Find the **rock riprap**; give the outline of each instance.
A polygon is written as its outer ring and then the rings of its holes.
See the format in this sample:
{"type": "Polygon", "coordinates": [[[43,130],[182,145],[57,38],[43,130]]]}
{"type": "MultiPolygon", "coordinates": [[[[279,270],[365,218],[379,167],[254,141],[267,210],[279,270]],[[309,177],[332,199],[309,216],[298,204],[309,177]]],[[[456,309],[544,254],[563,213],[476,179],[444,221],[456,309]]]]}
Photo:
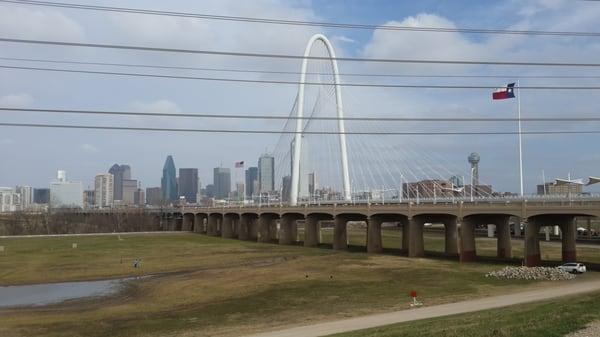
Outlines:
{"type": "Polygon", "coordinates": [[[487,273],[485,277],[491,277],[507,279],[541,280],[557,281],[574,279],[575,275],[569,273],[558,268],[546,267],[505,267],[503,269],[487,273]]]}

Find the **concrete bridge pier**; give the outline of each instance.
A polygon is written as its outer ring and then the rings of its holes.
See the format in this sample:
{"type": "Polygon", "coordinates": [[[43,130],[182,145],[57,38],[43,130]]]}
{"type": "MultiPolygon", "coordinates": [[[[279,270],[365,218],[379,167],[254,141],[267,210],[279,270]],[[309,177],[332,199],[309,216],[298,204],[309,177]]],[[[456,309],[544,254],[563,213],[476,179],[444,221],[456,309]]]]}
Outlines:
{"type": "Polygon", "coordinates": [[[279,244],[286,245],[290,245],[294,243],[297,239],[297,220],[301,219],[302,216],[291,214],[285,214],[280,220],[279,244]]]}
{"type": "Polygon", "coordinates": [[[270,242],[272,238],[273,234],[273,228],[276,228],[276,223],[277,215],[273,214],[261,214],[258,219],[258,236],[257,238],[258,242],[270,242]]]}
{"type": "Polygon", "coordinates": [[[192,231],[194,226],[194,214],[187,213],[183,215],[183,218],[182,231],[192,231]]]}
{"type": "Polygon", "coordinates": [[[382,219],[376,216],[370,216],[367,221],[367,253],[382,253],[383,249],[382,244],[382,237],[381,233],[382,219]]]}
{"type": "Polygon", "coordinates": [[[474,262],[476,259],[475,231],[475,223],[471,219],[463,218],[460,222],[459,230],[460,232],[460,262],[474,262]]]}
{"type": "Polygon", "coordinates": [[[234,218],[238,218],[236,214],[225,214],[222,221],[221,236],[224,238],[234,238],[234,234],[233,229],[234,218]]]}
{"type": "Polygon", "coordinates": [[[214,213],[216,214],[211,214],[208,216],[207,223],[207,235],[216,236],[220,235],[219,234],[219,223],[221,219],[221,215],[214,213]]]}
{"type": "Polygon", "coordinates": [[[175,222],[174,229],[172,229],[176,231],[180,231],[182,230],[183,222],[183,216],[181,215],[179,215],[175,217],[175,222]]]}
{"type": "Polygon", "coordinates": [[[304,246],[311,247],[318,246],[320,242],[319,243],[320,224],[321,218],[315,215],[310,215],[305,219],[304,246]]]}
{"type": "Polygon", "coordinates": [[[575,217],[571,216],[564,219],[561,226],[562,236],[562,261],[566,263],[567,262],[576,262],[577,258],[576,247],[576,241],[577,233],[575,217]]]}
{"type": "Polygon", "coordinates": [[[332,246],[334,250],[345,250],[348,248],[347,237],[347,224],[348,220],[345,216],[337,215],[334,219],[334,226],[332,242],[332,246]]]}
{"type": "Polygon", "coordinates": [[[525,263],[527,267],[539,266],[541,263],[541,258],[539,240],[538,236],[540,228],[540,224],[539,220],[534,218],[529,218],[525,226],[525,263]]]}
{"type": "Polygon", "coordinates": [[[240,217],[238,224],[238,239],[246,241],[250,239],[249,234],[249,228],[251,219],[249,215],[243,213],[240,217]]]}
{"type": "Polygon", "coordinates": [[[408,253],[410,239],[409,234],[409,223],[408,218],[403,218],[399,223],[400,226],[402,226],[402,250],[408,253]]]}
{"type": "Polygon", "coordinates": [[[206,215],[204,214],[196,214],[194,217],[194,232],[201,233],[206,233],[206,227],[205,223],[206,215]]]}
{"type": "Polygon", "coordinates": [[[454,256],[459,254],[458,243],[458,232],[457,217],[449,217],[446,219],[444,219],[445,235],[445,254],[454,256]]]}
{"type": "Polygon", "coordinates": [[[512,245],[511,238],[510,221],[510,216],[499,216],[495,222],[496,227],[497,243],[497,258],[512,258],[512,245]]]}
{"type": "Polygon", "coordinates": [[[408,257],[424,257],[424,248],[423,227],[425,222],[424,219],[419,216],[415,216],[408,219],[408,257]]]}

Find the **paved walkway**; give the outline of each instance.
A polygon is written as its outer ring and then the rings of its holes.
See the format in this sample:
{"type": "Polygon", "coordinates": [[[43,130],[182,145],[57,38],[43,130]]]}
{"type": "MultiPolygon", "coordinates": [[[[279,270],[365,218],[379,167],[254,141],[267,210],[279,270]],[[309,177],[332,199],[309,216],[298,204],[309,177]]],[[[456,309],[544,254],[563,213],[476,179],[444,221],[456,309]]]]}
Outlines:
{"type": "Polygon", "coordinates": [[[575,281],[566,285],[561,283],[560,286],[539,289],[460,302],[385,313],[340,320],[317,324],[298,327],[277,331],[256,334],[248,337],[314,337],[346,332],[405,322],[484,310],[556,298],[600,290],[600,280],[593,281],[575,281]]]}

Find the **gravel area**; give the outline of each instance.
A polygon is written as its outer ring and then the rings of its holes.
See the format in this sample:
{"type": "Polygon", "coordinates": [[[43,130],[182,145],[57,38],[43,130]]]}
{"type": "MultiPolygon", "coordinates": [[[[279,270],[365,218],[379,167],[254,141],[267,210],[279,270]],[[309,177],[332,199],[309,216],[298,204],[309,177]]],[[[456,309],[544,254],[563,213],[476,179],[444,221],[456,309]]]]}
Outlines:
{"type": "Polygon", "coordinates": [[[546,267],[505,267],[503,269],[487,273],[485,277],[492,277],[510,279],[542,280],[547,280],[554,281],[575,279],[575,275],[556,268],[546,267]]]}
{"type": "Polygon", "coordinates": [[[569,334],[564,337],[600,337],[600,321],[596,321],[591,323],[587,326],[587,327],[583,329],[569,334]]]}

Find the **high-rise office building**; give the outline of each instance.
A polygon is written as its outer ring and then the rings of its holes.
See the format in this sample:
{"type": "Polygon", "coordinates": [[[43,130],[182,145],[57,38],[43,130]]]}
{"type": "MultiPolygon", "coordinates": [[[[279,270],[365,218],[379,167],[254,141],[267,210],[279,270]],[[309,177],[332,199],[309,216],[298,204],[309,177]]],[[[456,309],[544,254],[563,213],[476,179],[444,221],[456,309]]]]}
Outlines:
{"type": "Polygon", "coordinates": [[[110,173],[102,173],[95,176],[95,207],[99,208],[113,207],[114,189],[114,176],[110,173]]]}
{"type": "Polygon", "coordinates": [[[179,174],[178,183],[179,191],[178,196],[184,196],[188,203],[197,203],[198,183],[198,169],[194,168],[179,168],[179,174]]]}
{"type": "Polygon", "coordinates": [[[174,161],[171,155],[169,155],[166,160],[163,169],[163,173],[161,181],[162,199],[164,202],[169,203],[178,202],[178,192],[176,172],[174,161]]]}
{"type": "Polygon", "coordinates": [[[69,182],[66,176],[66,172],[61,170],[57,175],[57,181],[51,182],[50,187],[50,204],[51,208],[83,208],[83,188],[81,182],[69,182]]]}
{"type": "Polygon", "coordinates": [[[144,206],[145,204],[145,193],[143,189],[142,188],[138,188],[134,194],[134,204],[137,206],[144,206]]]}
{"type": "Polygon", "coordinates": [[[160,187],[148,187],[150,188],[146,188],[146,192],[145,194],[146,200],[146,204],[149,205],[154,206],[158,206],[162,205],[162,192],[160,187]]]}
{"type": "Polygon", "coordinates": [[[121,202],[124,205],[135,205],[135,193],[137,192],[138,188],[138,182],[137,180],[129,179],[124,179],[123,182],[123,187],[122,191],[123,195],[121,202]]]}
{"type": "Polygon", "coordinates": [[[93,208],[95,203],[95,190],[84,190],[83,195],[84,208],[93,208]]]}
{"type": "Polygon", "coordinates": [[[33,203],[33,188],[29,186],[17,186],[16,189],[16,193],[20,194],[20,209],[22,210],[26,210],[30,208],[33,203]]]}
{"type": "Polygon", "coordinates": [[[291,180],[292,182],[291,176],[287,175],[282,178],[282,191],[281,200],[285,202],[286,202],[290,201],[291,191],[291,180]]]}
{"type": "Polygon", "coordinates": [[[50,189],[48,188],[35,188],[34,191],[34,203],[37,204],[48,204],[50,200],[50,189]]]}
{"type": "Polygon", "coordinates": [[[214,197],[218,199],[224,199],[229,197],[231,190],[231,170],[228,168],[218,167],[214,169],[213,181],[215,193],[214,197]]]}
{"type": "Polygon", "coordinates": [[[246,196],[251,196],[259,193],[257,192],[259,191],[255,191],[254,188],[258,181],[258,167],[249,167],[245,172],[245,182],[246,196]]]}
{"type": "Polygon", "coordinates": [[[264,154],[259,158],[258,165],[259,187],[259,193],[265,193],[274,191],[275,187],[274,157],[268,154],[264,154]]]}
{"type": "Polygon", "coordinates": [[[0,187],[0,213],[9,212],[13,212],[17,211],[19,206],[21,202],[20,199],[20,194],[16,193],[14,189],[7,187],[0,187]]]}
{"type": "Polygon", "coordinates": [[[115,164],[109,169],[109,173],[113,175],[113,200],[123,200],[123,181],[131,179],[131,169],[129,165],[123,165],[115,164]]]}
{"type": "MultiPolygon", "coordinates": [[[[308,191],[310,196],[312,197],[315,193],[317,189],[317,186],[316,173],[314,172],[308,174],[308,191]]],[[[290,183],[291,185],[291,180],[290,183]]]]}

